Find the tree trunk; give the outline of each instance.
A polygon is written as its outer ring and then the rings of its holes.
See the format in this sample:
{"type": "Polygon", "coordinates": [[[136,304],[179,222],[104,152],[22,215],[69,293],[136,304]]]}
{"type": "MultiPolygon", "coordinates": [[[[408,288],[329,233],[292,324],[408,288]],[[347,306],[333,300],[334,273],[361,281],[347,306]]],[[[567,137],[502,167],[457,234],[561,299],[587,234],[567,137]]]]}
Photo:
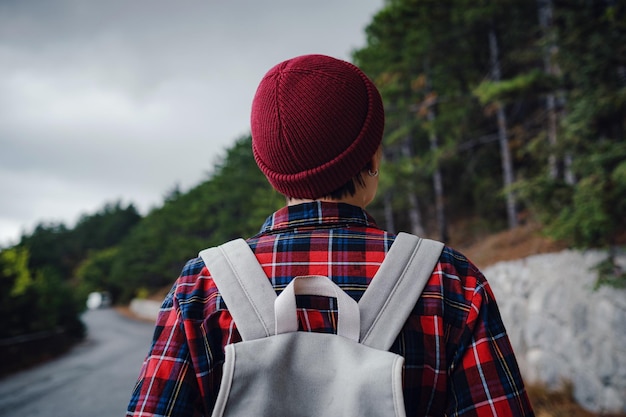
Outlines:
{"type": "MultiPolygon", "coordinates": [[[[439,240],[445,242],[449,239],[447,227],[447,221],[445,213],[444,193],[442,175],[439,166],[439,162],[437,158],[433,171],[433,186],[435,194],[435,206],[437,223],[439,236],[439,240]]],[[[434,125],[436,117],[435,109],[433,107],[436,103],[427,103],[428,107],[427,113],[427,117],[430,124],[429,140],[430,144],[430,148],[434,157],[438,158],[438,137],[434,125]]],[[[424,70],[426,77],[426,93],[429,94],[432,88],[430,81],[430,68],[428,60],[425,60],[424,66],[424,70]]]]}
{"type": "MultiPolygon", "coordinates": [[[[544,71],[550,75],[555,75],[556,69],[553,60],[556,46],[553,39],[552,28],[552,0],[537,0],[540,26],[546,41],[543,50],[544,71]]],[[[554,92],[549,92],[546,98],[546,106],[548,127],[547,128],[548,141],[550,146],[550,153],[548,158],[549,170],[549,175],[552,180],[556,179],[560,176],[559,167],[555,153],[557,142],[557,129],[556,96],[554,92]]]]}
{"type": "MultiPolygon", "coordinates": [[[[397,233],[396,230],[394,214],[393,205],[393,193],[391,189],[387,189],[383,191],[383,209],[385,225],[385,230],[391,233],[397,233]]],[[[388,161],[395,162],[394,153],[392,149],[384,147],[383,152],[383,160],[388,161]]]]}
{"type": "MultiPolygon", "coordinates": [[[[418,198],[414,190],[414,181],[412,178],[409,183],[407,199],[409,206],[409,219],[411,227],[411,233],[420,236],[424,236],[425,232],[423,227],[418,198]]],[[[411,137],[409,134],[402,143],[401,148],[402,155],[407,158],[411,159],[413,156],[410,143],[411,137]]]]}
{"type": "MultiPolygon", "coordinates": [[[[557,130],[558,127],[559,113],[558,107],[563,108],[565,104],[565,99],[562,92],[549,92],[546,98],[546,108],[548,119],[548,125],[547,129],[548,139],[551,149],[548,161],[549,177],[554,180],[562,177],[567,184],[574,185],[575,179],[571,168],[572,162],[572,157],[571,153],[566,153],[562,162],[558,161],[555,152],[558,141],[557,130]]],[[[548,75],[557,76],[561,73],[558,63],[556,61],[556,55],[558,51],[553,25],[553,4],[552,0],[537,0],[538,5],[539,23],[545,39],[545,43],[543,51],[544,70],[548,75]]]]}
{"type": "Polygon", "coordinates": [[[411,233],[420,236],[424,236],[425,234],[422,224],[418,198],[415,192],[409,192],[408,196],[409,208],[409,218],[411,226],[411,233]]]}
{"type": "Polygon", "coordinates": [[[392,233],[396,233],[394,218],[393,211],[392,200],[392,196],[390,191],[386,191],[383,196],[384,213],[385,223],[385,228],[388,232],[392,233]]]}
{"type": "MultiPolygon", "coordinates": [[[[506,208],[509,228],[511,229],[518,226],[516,204],[515,197],[511,189],[514,179],[514,172],[509,144],[507,132],[507,124],[506,117],[503,106],[499,103],[496,103],[498,132],[501,155],[501,160],[503,172],[503,179],[506,198],[506,208]]],[[[496,81],[501,81],[501,75],[497,39],[495,31],[492,27],[489,33],[489,39],[492,77],[496,81]]]]}
{"type": "MultiPolygon", "coordinates": [[[[442,175],[437,161],[433,174],[433,184],[435,196],[436,215],[439,235],[439,239],[444,242],[448,241],[447,220],[445,215],[444,194],[442,175]]],[[[438,150],[438,138],[433,129],[430,135],[430,148],[434,155],[436,155],[438,150]]],[[[429,121],[434,122],[435,118],[435,114],[433,110],[429,108],[428,115],[429,121]]]]}

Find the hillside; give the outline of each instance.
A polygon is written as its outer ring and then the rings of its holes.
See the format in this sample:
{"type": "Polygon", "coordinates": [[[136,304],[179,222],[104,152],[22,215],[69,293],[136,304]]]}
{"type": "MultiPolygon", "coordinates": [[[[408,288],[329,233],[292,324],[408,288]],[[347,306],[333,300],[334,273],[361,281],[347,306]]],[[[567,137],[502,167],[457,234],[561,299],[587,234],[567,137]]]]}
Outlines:
{"type": "Polygon", "coordinates": [[[457,244],[452,241],[451,245],[468,257],[471,260],[481,269],[501,261],[506,261],[524,258],[533,255],[544,253],[559,252],[568,246],[563,242],[559,242],[542,235],[540,225],[533,223],[529,223],[510,230],[506,230],[498,233],[492,234],[474,236],[472,241],[464,241],[457,240],[457,244]]]}

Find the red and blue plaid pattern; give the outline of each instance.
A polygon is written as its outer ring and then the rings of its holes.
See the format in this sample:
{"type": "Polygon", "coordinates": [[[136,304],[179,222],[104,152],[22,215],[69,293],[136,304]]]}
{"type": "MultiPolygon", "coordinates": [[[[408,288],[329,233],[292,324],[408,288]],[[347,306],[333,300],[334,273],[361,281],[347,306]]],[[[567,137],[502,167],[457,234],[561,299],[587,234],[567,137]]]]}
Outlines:
{"type": "MultiPolygon", "coordinates": [[[[462,255],[446,246],[420,298],[391,350],[405,357],[404,394],[407,416],[532,416],[533,412],[524,388],[520,373],[491,289],[480,271],[462,255]]],[[[152,346],[143,366],[128,408],[127,416],[210,416],[219,388],[225,345],[242,339],[201,258],[188,262],[163,304],[157,322],[152,346]]],[[[359,300],[396,237],[378,228],[365,210],[347,204],[314,202],[283,208],[268,218],[260,233],[247,241],[277,291],[282,290],[295,275],[327,275],[354,298],[359,300]]],[[[300,329],[304,331],[336,332],[336,309],[333,299],[309,296],[297,296],[300,329]]]]}

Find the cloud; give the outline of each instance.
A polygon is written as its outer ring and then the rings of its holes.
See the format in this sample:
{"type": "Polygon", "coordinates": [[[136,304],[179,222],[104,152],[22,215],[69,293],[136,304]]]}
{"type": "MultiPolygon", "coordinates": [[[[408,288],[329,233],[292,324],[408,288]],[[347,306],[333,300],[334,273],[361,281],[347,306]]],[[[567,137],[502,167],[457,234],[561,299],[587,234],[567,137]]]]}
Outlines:
{"type": "Polygon", "coordinates": [[[116,0],[8,0],[0,3],[0,194],[0,245],[17,240],[21,230],[27,231],[39,222],[54,219],[71,223],[86,212],[93,212],[108,202],[120,199],[134,203],[144,212],[161,202],[164,194],[176,184],[184,190],[199,183],[231,142],[249,131],[249,108],[258,82],[269,68],[284,59],[306,53],[324,53],[349,60],[351,50],[364,44],[364,28],[383,0],[306,1],[280,0],[262,2],[255,0],[214,1],[116,0]]]}

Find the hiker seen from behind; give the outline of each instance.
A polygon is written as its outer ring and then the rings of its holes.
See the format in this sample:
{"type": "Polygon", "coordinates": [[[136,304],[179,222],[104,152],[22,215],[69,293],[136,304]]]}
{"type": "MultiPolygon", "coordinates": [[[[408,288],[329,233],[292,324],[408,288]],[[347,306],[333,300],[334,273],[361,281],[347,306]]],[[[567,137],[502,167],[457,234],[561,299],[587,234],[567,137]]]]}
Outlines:
{"type": "Polygon", "coordinates": [[[324,55],[303,55],[276,64],[261,80],[251,106],[252,149],[258,166],[272,186],[286,198],[286,205],[268,217],[257,235],[208,249],[198,248],[200,256],[187,262],[161,307],[152,344],[131,397],[126,416],[375,416],[533,416],[518,366],[490,286],[480,270],[462,254],[441,243],[402,233],[396,234],[381,228],[365,209],[375,197],[381,172],[384,111],[381,96],[372,81],[356,65],[324,55]]]}

